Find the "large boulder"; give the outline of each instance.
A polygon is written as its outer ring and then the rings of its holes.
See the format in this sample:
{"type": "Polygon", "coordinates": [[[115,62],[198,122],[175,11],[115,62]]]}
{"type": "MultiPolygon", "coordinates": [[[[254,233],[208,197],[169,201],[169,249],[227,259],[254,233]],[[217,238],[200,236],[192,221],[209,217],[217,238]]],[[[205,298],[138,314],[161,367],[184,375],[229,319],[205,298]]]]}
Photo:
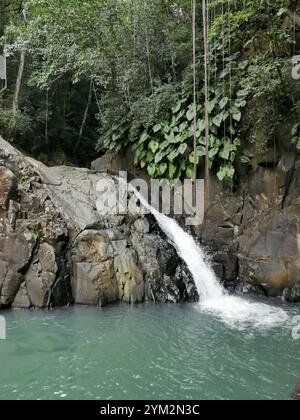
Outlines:
{"type": "Polygon", "coordinates": [[[72,283],[72,289],[75,303],[81,304],[102,306],[119,300],[119,291],[115,273],[114,262],[114,251],[110,240],[107,235],[103,232],[95,230],[86,230],[79,235],[73,245],[72,250],[72,266],[73,270],[72,283]]]}
{"type": "Polygon", "coordinates": [[[80,304],[89,305],[102,306],[119,301],[119,294],[118,287],[115,276],[113,261],[107,261],[101,263],[79,262],[75,263],[73,269],[73,274],[72,289],[75,303],[80,304]]]}
{"type": "Polygon", "coordinates": [[[149,182],[150,178],[146,170],[142,170],[138,168],[133,164],[134,160],[134,153],[129,146],[124,153],[124,151],[120,152],[109,151],[91,163],[91,169],[94,171],[115,174],[119,174],[119,172],[126,171],[130,178],[136,178],[143,179],[149,182]]]}
{"type": "Polygon", "coordinates": [[[136,252],[132,249],[124,248],[119,250],[119,252],[115,259],[115,269],[119,290],[119,296],[120,300],[129,303],[136,303],[143,302],[145,291],[144,274],[139,266],[139,264],[136,252]]]}
{"type": "Polygon", "coordinates": [[[145,301],[164,302],[176,302],[192,300],[197,300],[197,293],[193,280],[186,275],[184,280],[178,274],[182,269],[182,263],[174,248],[155,232],[150,233],[150,223],[144,216],[128,224],[108,227],[101,230],[85,230],[78,236],[72,246],[72,288],[75,302],[81,304],[96,304],[102,306],[117,301],[129,303],[137,303],[145,301]]]}
{"type": "Polygon", "coordinates": [[[50,245],[44,242],[40,247],[28,270],[25,275],[25,282],[29,299],[33,306],[41,308],[50,305],[51,291],[57,278],[58,270],[58,266],[56,262],[56,258],[55,249],[50,245]]]}

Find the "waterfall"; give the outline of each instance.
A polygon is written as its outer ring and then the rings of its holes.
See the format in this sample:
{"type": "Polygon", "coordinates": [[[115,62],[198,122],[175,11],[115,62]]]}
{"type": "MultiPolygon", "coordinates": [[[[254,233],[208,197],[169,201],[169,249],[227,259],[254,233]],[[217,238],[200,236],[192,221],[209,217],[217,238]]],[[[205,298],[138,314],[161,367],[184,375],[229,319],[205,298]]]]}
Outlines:
{"type": "Polygon", "coordinates": [[[162,230],[172,242],[177,251],[178,254],[187,265],[194,279],[199,295],[201,301],[204,301],[214,299],[218,299],[225,296],[226,292],[218,281],[212,269],[205,260],[205,256],[203,251],[196,243],[193,237],[183,230],[176,221],[160,213],[150,205],[144,197],[134,188],[130,186],[132,190],[141,203],[148,211],[152,213],[162,230]]]}
{"type": "Polygon", "coordinates": [[[160,213],[148,204],[139,193],[135,191],[135,193],[143,205],[145,207],[153,214],[162,230],[172,242],[177,251],[178,254],[187,265],[192,275],[196,285],[199,295],[201,301],[205,301],[213,299],[218,299],[225,296],[226,292],[218,281],[211,267],[205,260],[205,256],[203,251],[196,243],[193,237],[183,230],[176,221],[160,213]]]}
{"type": "Polygon", "coordinates": [[[252,327],[262,329],[267,329],[285,325],[289,321],[289,317],[286,311],[279,307],[263,303],[259,303],[248,299],[236,296],[230,296],[225,290],[218,280],[210,265],[206,262],[204,252],[196,243],[193,237],[183,230],[176,221],[160,213],[150,205],[144,197],[130,184],[129,188],[133,192],[142,205],[154,216],[162,230],[173,243],[179,255],[186,263],[192,275],[200,297],[200,302],[197,308],[206,313],[210,313],[217,317],[228,326],[242,330],[252,327]]]}

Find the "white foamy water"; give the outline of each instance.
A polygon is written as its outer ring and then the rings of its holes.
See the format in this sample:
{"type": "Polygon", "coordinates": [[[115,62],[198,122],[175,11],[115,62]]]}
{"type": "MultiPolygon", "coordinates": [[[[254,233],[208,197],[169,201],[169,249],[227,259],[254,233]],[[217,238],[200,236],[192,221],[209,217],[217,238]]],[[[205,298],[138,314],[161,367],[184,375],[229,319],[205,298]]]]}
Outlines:
{"type": "Polygon", "coordinates": [[[281,326],[287,323],[289,316],[283,309],[267,304],[251,302],[246,299],[229,295],[217,279],[215,274],[211,267],[205,260],[205,255],[201,247],[197,245],[193,237],[183,230],[176,221],[160,213],[149,204],[137,190],[130,186],[130,187],[143,206],[153,214],[162,230],[173,243],[179,255],[186,263],[194,279],[200,298],[200,302],[197,309],[212,314],[229,326],[243,330],[249,327],[264,329],[268,329],[281,326]]]}
{"type": "Polygon", "coordinates": [[[249,328],[266,329],[283,326],[288,322],[289,318],[288,314],[282,309],[268,304],[251,302],[244,298],[233,296],[229,296],[227,295],[220,299],[211,299],[200,303],[199,308],[202,311],[210,313],[218,318],[228,325],[228,326],[242,330],[249,328]]]}

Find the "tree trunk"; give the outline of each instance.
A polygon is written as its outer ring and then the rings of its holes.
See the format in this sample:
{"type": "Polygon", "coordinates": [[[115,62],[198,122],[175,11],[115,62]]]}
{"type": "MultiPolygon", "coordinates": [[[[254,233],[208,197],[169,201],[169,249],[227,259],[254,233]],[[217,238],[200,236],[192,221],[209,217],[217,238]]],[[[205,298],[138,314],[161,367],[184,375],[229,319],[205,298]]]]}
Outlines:
{"type": "Polygon", "coordinates": [[[93,80],[91,80],[90,83],[88,101],[85,110],[81,126],[78,138],[78,140],[75,147],[75,152],[76,152],[80,144],[83,134],[83,133],[86,123],[88,116],[90,106],[92,101],[93,91],[93,80]]]}
{"type": "Polygon", "coordinates": [[[19,109],[19,99],[22,83],[24,70],[25,64],[25,51],[22,51],[21,54],[19,65],[18,73],[16,82],[15,91],[13,99],[12,110],[16,113],[19,109]]]}
{"type": "Polygon", "coordinates": [[[207,4],[206,0],[203,0],[203,26],[204,48],[204,55],[205,77],[205,143],[206,147],[205,166],[205,204],[206,210],[209,206],[210,199],[210,195],[209,166],[209,139],[210,135],[209,116],[209,97],[208,74],[208,53],[209,55],[208,46],[208,29],[207,8],[207,4]]]}
{"type": "Polygon", "coordinates": [[[150,50],[149,41],[148,28],[146,28],[146,48],[147,56],[148,68],[150,84],[152,92],[152,95],[154,92],[153,80],[151,64],[150,50]]]}
{"type": "Polygon", "coordinates": [[[7,78],[6,61],[6,55],[4,52],[3,57],[4,74],[3,76],[5,77],[4,80],[4,86],[0,91],[0,95],[2,95],[2,93],[6,90],[7,90],[8,85],[7,78]]]}
{"type": "Polygon", "coordinates": [[[197,159],[197,106],[196,83],[196,0],[193,0],[192,20],[193,32],[193,96],[194,118],[194,142],[193,146],[194,152],[194,200],[196,197],[196,190],[197,170],[198,166],[197,159]]]}

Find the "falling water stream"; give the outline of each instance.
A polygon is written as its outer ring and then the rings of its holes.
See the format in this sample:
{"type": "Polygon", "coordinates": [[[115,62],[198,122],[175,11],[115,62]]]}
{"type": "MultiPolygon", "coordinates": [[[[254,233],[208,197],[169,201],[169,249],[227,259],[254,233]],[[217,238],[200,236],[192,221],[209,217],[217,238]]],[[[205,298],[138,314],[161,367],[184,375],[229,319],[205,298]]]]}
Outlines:
{"type": "Polygon", "coordinates": [[[237,328],[244,329],[249,325],[260,328],[269,328],[276,327],[287,322],[289,318],[288,314],[281,308],[262,303],[251,302],[245,298],[234,296],[230,296],[220,283],[210,265],[206,260],[205,255],[201,247],[197,245],[193,237],[183,230],[176,221],[162,214],[152,207],[134,187],[129,186],[143,206],[155,217],[160,227],[174,245],[179,255],[186,263],[193,277],[200,297],[199,310],[209,312],[221,319],[224,323],[237,328]]]}

